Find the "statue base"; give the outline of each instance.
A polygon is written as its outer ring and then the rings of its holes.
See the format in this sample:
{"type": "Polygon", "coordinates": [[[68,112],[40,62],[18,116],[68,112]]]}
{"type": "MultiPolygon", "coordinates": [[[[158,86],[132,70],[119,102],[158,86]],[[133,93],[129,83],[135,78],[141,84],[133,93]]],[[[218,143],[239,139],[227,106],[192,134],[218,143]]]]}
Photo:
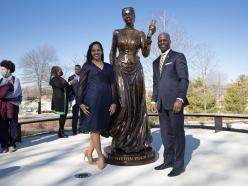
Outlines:
{"type": "Polygon", "coordinates": [[[155,151],[155,150],[150,147],[147,148],[139,152],[135,153],[116,152],[112,152],[111,150],[111,146],[108,146],[104,148],[105,156],[106,163],[113,165],[126,166],[130,166],[143,165],[155,162],[158,158],[158,154],[155,151]]]}

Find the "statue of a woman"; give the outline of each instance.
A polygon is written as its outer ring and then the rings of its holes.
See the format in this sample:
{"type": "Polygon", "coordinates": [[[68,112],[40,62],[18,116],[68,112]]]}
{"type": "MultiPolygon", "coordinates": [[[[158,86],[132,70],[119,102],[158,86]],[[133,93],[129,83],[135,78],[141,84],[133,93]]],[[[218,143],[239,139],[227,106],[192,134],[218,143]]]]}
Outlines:
{"type": "Polygon", "coordinates": [[[144,32],[134,29],[135,13],[133,7],[127,7],[122,10],[122,17],[126,24],[125,28],[115,30],[113,34],[112,45],[110,56],[110,62],[113,64],[116,76],[116,89],[118,98],[118,103],[117,110],[112,119],[112,125],[111,134],[113,138],[111,148],[113,152],[120,151],[124,151],[125,153],[138,152],[145,149],[150,146],[152,139],[147,117],[146,100],[145,88],[143,70],[138,55],[139,49],[141,49],[143,56],[146,57],[150,54],[151,38],[156,31],[155,22],[153,22],[149,25],[149,29],[147,37],[145,36],[144,32]],[[118,48],[118,57],[115,56],[118,48]]]}

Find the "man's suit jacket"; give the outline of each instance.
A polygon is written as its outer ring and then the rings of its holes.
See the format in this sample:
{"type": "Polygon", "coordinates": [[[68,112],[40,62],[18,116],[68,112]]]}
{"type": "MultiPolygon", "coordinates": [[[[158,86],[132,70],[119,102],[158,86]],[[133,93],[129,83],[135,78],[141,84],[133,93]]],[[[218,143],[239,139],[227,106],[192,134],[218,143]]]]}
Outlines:
{"type": "MultiPolygon", "coordinates": [[[[78,85],[78,83],[74,83],[76,84],[71,85],[69,91],[69,101],[73,101],[75,99],[77,91],[78,85]]],[[[76,75],[75,74],[73,75],[68,78],[68,82],[74,79],[76,75]]]]}
{"type": "Polygon", "coordinates": [[[161,75],[159,70],[160,62],[160,55],[153,63],[153,90],[152,101],[157,102],[159,112],[162,108],[169,110],[173,109],[173,106],[176,99],[179,98],[183,99],[184,103],[184,106],[189,105],[188,101],[186,97],[188,86],[189,81],[188,78],[188,71],[187,62],[185,56],[181,53],[180,53],[170,50],[166,57],[164,62],[163,65],[161,75]]]}

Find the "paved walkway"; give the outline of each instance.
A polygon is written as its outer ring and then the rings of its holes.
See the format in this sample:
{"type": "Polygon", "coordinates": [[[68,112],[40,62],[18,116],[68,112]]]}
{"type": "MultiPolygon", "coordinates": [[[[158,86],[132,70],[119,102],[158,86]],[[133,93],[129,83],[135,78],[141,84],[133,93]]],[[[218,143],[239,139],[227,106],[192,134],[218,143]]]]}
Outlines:
{"type": "MultiPolygon", "coordinates": [[[[152,168],[162,163],[162,157],[163,147],[161,144],[160,133],[158,129],[152,129],[152,133],[154,140],[153,145],[159,153],[160,158],[154,163],[142,166],[128,167],[115,166],[109,165],[102,171],[98,170],[96,166],[87,164],[83,159],[83,152],[87,145],[89,140],[89,135],[85,134],[81,134],[76,136],[71,136],[67,139],[58,139],[56,134],[49,134],[24,138],[23,143],[19,144],[19,150],[12,154],[0,154],[0,186],[6,186],[79,186],[83,185],[90,186],[158,186],[162,185],[173,186],[246,186],[248,183],[248,134],[233,132],[224,132],[215,133],[211,130],[197,129],[186,129],[186,152],[185,156],[186,168],[186,172],[179,176],[174,178],[166,177],[171,169],[156,171],[152,168]],[[78,173],[91,173],[90,177],[82,179],[73,177],[78,173]]],[[[111,139],[102,138],[103,147],[110,144],[111,139]]]]}

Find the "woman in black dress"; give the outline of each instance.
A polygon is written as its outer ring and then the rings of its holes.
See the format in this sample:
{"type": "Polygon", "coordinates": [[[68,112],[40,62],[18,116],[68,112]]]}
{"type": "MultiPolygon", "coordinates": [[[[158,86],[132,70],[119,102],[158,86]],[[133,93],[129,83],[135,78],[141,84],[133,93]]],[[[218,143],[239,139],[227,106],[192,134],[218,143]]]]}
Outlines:
{"type": "Polygon", "coordinates": [[[76,80],[71,80],[73,81],[67,82],[64,78],[60,77],[63,75],[62,69],[58,66],[53,66],[51,70],[51,75],[49,84],[52,86],[53,91],[51,108],[55,113],[60,115],[59,124],[58,138],[64,138],[68,137],[64,132],[64,127],[68,110],[68,94],[69,86],[76,83],[76,80]]]}
{"type": "Polygon", "coordinates": [[[79,105],[83,112],[82,120],[83,124],[87,129],[90,133],[90,143],[88,149],[84,152],[85,156],[90,164],[94,163],[92,156],[94,149],[97,151],[98,157],[98,168],[103,170],[104,166],[104,156],[101,149],[100,134],[106,134],[109,130],[110,115],[114,114],[116,107],[115,101],[114,84],[114,73],[111,65],[104,62],[103,49],[101,43],[96,41],[90,44],[87,54],[87,62],[83,65],[79,81],[78,96],[79,105]]]}

